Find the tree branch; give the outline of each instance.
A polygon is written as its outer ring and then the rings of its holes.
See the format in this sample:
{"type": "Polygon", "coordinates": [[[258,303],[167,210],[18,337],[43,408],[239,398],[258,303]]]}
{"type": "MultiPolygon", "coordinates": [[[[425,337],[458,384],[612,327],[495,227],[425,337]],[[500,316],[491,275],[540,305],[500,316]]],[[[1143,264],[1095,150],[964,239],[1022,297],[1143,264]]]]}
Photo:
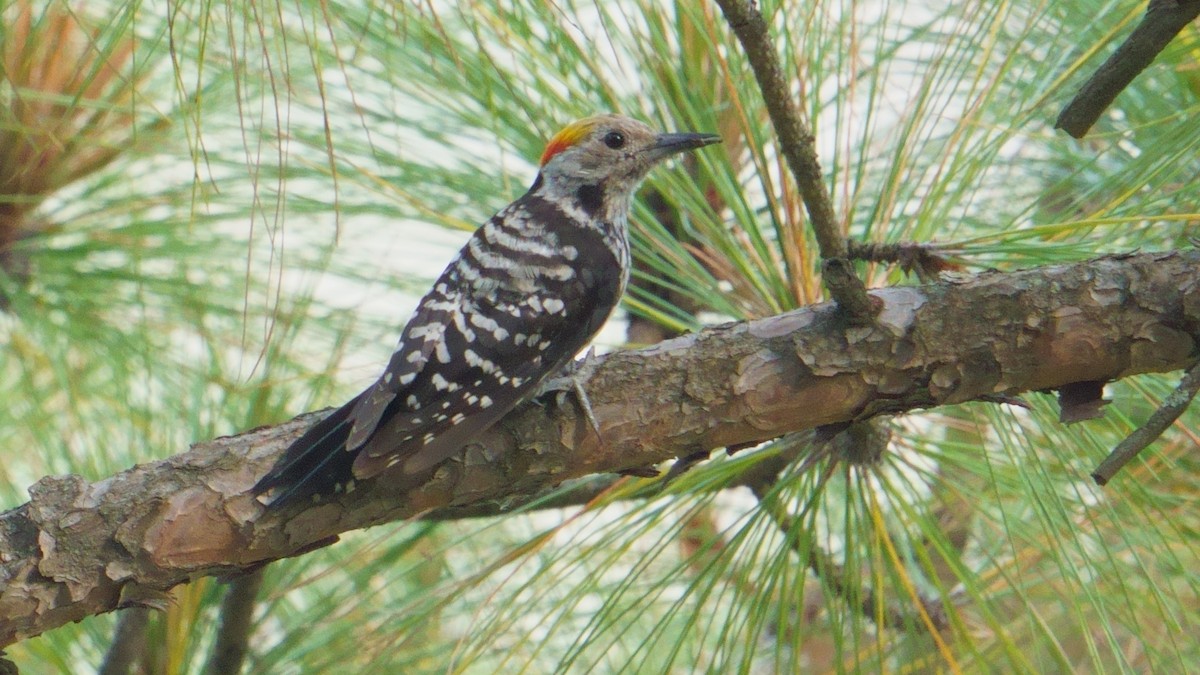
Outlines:
{"type": "Polygon", "coordinates": [[[766,108],[780,143],[780,148],[796,182],[806,208],[823,259],[822,278],[834,301],[857,323],[868,324],[876,312],[868,300],[865,286],[855,273],[847,258],[848,252],[821,169],[813,136],[802,121],[791,100],[791,91],[770,38],[766,21],[753,2],[746,0],[717,0],[727,22],[742,45],[760,88],[766,108]]]}
{"type": "Polygon", "coordinates": [[[150,616],[150,609],[142,607],[134,607],[125,610],[118,615],[113,637],[102,663],[98,671],[99,675],[126,675],[132,672],[140,659],[146,654],[147,640],[146,632],[150,616]]]}
{"type": "Polygon", "coordinates": [[[604,442],[574,407],[535,402],[519,408],[465,449],[463,454],[426,475],[403,481],[385,476],[326,503],[266,512],[248,491],[316,415],[194,445],[189,451],[91,483],[74,476],[44,478],[30,488],[31,501],[0,515],[0,647],[86,616],[128,606],[154,606],[172,586],[200,576],[249,572],[270,561],[332,543],[341,532],[390,521],[423,517],[474,504],[520,502],[568,479],[643,467],[708,449],[754,443],[804,429],[1004,394],[1055,388],[1079,381],[1105,381],[1139,373],[1172,371],[1192,365],[1200,332],[1200,251],[1128,255],[1008,274],[988,273],[967,281],[873,291],[881,310],[875,325],[853,325],[829,303],[751,322],[724,325],[641,349],[608,355],[586,383],[604,442]]]}
{"type": "Polygon", "coordinates": [[[1200,0],[1150,0],[1145,15],[1137,27],[1112,55],[1096,70],[1057,118],[1054,128],[1063,130],[1076,139],[1083,138],[1116,97],[1153,61],[1180,32],[1200,14],[1200,0]]]}
{"type": "Polygon", "coordinates": [[[1191,404],[1200,389],[1200,363],[1196,363],[1185,373],[1179,385],[1142,426],[1133,432],[1120,443],[1091,475],[1098,485],[1105,486],[1118,471],[1135,458],[1139,453],[1156,440],[1180,417],[1191,404]]]}
{"type": "Polygon", "coordinates": [[[253,616],[263,579],[262,570],[260,569],[235,579],[227,585],[221,605],[219,626],[215,642],[204,672],[210,675],[237,675],[242,672],[245,659],[249,649],[249,640],[254,628],[253,616]]]}

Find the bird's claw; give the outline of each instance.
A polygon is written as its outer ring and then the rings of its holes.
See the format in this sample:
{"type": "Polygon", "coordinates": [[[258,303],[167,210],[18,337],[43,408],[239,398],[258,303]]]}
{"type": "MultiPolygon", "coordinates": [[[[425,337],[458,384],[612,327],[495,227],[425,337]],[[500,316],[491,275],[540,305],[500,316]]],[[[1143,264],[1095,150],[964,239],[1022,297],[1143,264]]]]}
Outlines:
{"type": "Polygon", "coordinates": [[[582,359],[572,361],[565,366],[559,374],[543,382],[533,398],[539,398],[551,392],[569,392],[573,393],[583,413],[597,437],[601,436],[599,426],[594,414],[589,397],[583,387],[583,382],[591,377],[598,362],[595,356],[594,346],[588,350],[582,359]]]}

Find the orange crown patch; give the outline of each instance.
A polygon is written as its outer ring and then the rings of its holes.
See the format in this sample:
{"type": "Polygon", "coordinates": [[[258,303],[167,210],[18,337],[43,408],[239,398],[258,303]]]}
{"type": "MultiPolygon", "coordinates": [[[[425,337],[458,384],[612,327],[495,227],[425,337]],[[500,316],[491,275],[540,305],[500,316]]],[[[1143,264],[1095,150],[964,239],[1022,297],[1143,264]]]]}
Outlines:
{"type": "Polygon", "coordinates": [[[572,123],[555,134],[547,144],[540,161],[540,166],[545,166],[554,156],[576,144],[586,136],[596,124],[596,118],[586,118],[572,123]]]}

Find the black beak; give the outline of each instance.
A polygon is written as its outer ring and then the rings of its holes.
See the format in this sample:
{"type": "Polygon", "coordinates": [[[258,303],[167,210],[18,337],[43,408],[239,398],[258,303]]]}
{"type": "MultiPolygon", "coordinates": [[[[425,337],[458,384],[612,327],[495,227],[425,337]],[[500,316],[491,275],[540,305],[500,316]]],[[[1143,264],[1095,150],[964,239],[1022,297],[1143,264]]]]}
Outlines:
{"type": "Polygon", "coordinates": [[[646,150],[647,156],[652,160],[658,160],[679,153],[695,149],[721,141],[721,137],[714,134],[692,133],[669,133],[659,135],[656,139],[655,143],[646,150]]]}

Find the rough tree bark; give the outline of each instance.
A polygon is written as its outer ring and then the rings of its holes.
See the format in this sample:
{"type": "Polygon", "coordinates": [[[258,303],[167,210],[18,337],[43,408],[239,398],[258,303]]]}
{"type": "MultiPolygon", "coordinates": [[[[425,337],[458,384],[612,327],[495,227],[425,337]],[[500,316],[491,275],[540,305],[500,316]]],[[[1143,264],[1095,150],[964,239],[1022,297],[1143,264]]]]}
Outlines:
{"type": "MultiPolygon", "coordinates": [[[[454,509],[487,501],[514,502],[571,478],[645,466],[707,450],[768,440],[786,433],[883,414],[960,403],[983,396],[1006,395],[1183,368],[1194,362],[1200,327],[1200,252],[1191,251],[1123,256],[1013,273],[988,273],[967,280],[872,291],[882,308],[875,326],[848,325],[826,304],[752,322],[720,326],[643,349],[610,355],[594,370],[587,387],[602,434],[602,443],[571,402],[530,404],[518,409],[453,460],[409,485],[377,480],[327,503],[267,513],[247,491],[316,415],[199,444],[178,455],[90,483],[77,476],[46,477],[30,488],[31,501],[0,515],[0,647],[66,623],[125,606],[157,605],[166,589],[199,576],[238,573],[333,542],[339,533],[388,521],[422,516],[453,517],[454,509]]],[[[1080,460],[1080,476],[1087,476],[1092,460],[1080,460]]]]}

